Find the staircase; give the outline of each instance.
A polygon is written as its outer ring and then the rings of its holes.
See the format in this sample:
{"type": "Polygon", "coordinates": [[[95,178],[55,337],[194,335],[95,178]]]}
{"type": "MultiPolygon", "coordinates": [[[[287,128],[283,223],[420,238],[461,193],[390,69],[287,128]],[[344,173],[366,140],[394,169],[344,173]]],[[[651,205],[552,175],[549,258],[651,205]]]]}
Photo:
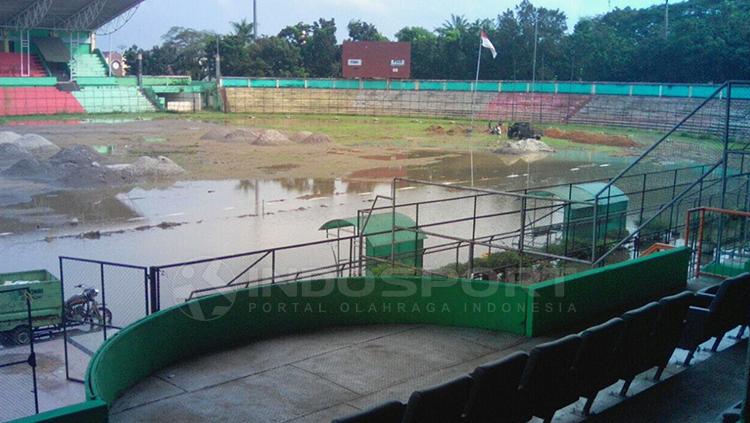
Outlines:
{"type": "MultiPolygon", "coordinates": [[[[668,232],[673,233],[690,209],[705,206],[719,207],[723,209],[747,210],[750,199],[750,158],[745,159],[750,139],[746,111],[749,101],[745,96],[750,90],[750,82],[732,82],[724,84],[696,108],[680,119],[678,123],[603,187],[592,200],[597,223],[605,220],[604,211],[609,210],[609,197],[617,185],[632,184],[632,179],[652,170],[676,166],[677,161],[687,161],[699,164],[697,172],[680,174],[675,170],[673,178],[668,171],[665,177],[648,179],[644,178],[641,198],[630,198],[630,209],[646,209],[646,193],[659,192],[657,206],[649,205],[654,212],[642,217],[630,234],[617,242],[607,242],[607,234],[596,233],[599,225],[592,225],[591,261],[595,266],[604,264],[609,257],[632,243],[638,246],[638,240],[648,227],[658,222],[669,222],[668,232]]],[[[634,248],[634,255],[638,256],[638,248],[634,248]]]]}
{"type": "Polygon", "coordinates": [[[74,56],[70,63],[71,75],[75,76],[75,78],[84,77],[108,77],[108,72],[107,67],[98,54],[88,53],[79,53],[74,56]]]}

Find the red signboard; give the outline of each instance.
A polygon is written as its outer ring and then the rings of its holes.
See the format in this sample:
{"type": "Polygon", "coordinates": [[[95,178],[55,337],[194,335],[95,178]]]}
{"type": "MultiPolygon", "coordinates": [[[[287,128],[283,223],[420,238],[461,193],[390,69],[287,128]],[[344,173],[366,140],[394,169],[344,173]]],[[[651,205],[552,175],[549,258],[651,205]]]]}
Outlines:
{"type": "Polygon", "coordinates": [[[343,77],[349,79],[410,79],[411,67],[411,44],[407,42],[344,42],[342,54],[342,69],[343,77]]]}

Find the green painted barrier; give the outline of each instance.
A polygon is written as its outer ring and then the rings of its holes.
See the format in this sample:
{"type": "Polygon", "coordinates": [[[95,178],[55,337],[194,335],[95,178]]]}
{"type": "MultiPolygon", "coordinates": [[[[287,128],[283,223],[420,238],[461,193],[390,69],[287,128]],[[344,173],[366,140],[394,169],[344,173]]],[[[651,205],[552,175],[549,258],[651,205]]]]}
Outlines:
{"type": "Polygon", "coordinates": [[[416,90],[416,82],[414,81],[393,80],[390,84],[390,88],[394,90],[405,91],[411,91],[416,90]]]}
{"type": "MultiPolygon", "coordinates": [[[[532,92],[546,94],[599,95],[683,98],[706,98],[717,89],[718,85],[665,84],[631,83],[598,83],[574,81],[541,81],[533,83],[525,81],[480,81],[476,86],[476,92],[528,93],[532,92]]],[[[472,92],[475,84],[471,81],[401,80],[353,80],[331,79],[272,79],[228,78],[222,80],[223,86],[229,88],[251,87],[256,88],[288,88],[370,90],[420,91],[472,92]]],[[[750,99],[750,87],[733,87],[733,99],[750,99]]]]}
{"type": "Polygon", "coordinates": [[[0,77],[0,87],[49,87],[57,85],[57,79],[53,77],[0,77]]]}
{"type": "Polygon", "coordinates": [[[444,82],[438,81],[421,81],[419,84],[419,91],[444,91],[446,88],[444,82]]]}
{"type": "Polygon", "coordinates": [[[501,82],[501,88],[503,92],[512,92],[516,93],[523,92],[529,92],[530,90],[529,84],[524,82],[501,82]]]}
{"type": "Polygon", "coordinates": [[[388,82],[384,80],[364,80],[363,83],[363,88],[366,89],[383,90],[388,89],[388,82]]]}
{"type": "Polygon", "coordinates": [[[360,81],[356,80],[332,80],[333,88],[338,89],[359,89],[360,87],[360,81]]]}
{"type": "Polygon", "coordinates": [[[523,287],[482,281],[406,277],[381,279],[369,278],[331,279],[272,285],[235,291],[227,295],[214,295],[158,312],[127,327],[106,342],[91,360],[86,377],[87,397],[100,399],[110,404],[126,390],[154,372],[176,362],[195,356],[270,337],[333,326],[404,323],[446,325],[478,328],[524,334],[526,291],[523,287]]]}
{"type": "Polygon", "coordinates": [[[561,330],[576,325],[590,324],[642,304],[685,289],[687,284],[687,273],[691,250],[683,247],[591,270],[529,286],[529,318],[526,325],[526,336],[536,336],[561,330]]]}
{"type": "Polygon", "coordinates": [[[32,416],[12,421],[9,423],[39,423],[43,422],[50,423],[99,423],[108,421],[108,408],[106,403],[100,400],[90,400],[85,402],[65,407],[60,408],[32,416]]]}
{"type": "Polygon", "coordinates": [[[498,92],[499,90],[499,83],[495,82],[480,82],[482,81],[478,82],[476,87],[476,91],[481,92],[498,92]]]}

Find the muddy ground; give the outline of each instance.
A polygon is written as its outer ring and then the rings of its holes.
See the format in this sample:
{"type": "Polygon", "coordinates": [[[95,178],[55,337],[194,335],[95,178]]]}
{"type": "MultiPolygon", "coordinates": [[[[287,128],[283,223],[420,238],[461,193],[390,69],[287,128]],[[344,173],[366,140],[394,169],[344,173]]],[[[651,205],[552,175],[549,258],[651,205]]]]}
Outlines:
{"type": "MultiPolygon", "coordinates": [[[[326,177],[336,177],[379,166],[384,162],[396,158],[401,166],[425,164],[451,153],[436,151],[419,154],[406,154],[413,149],[406,146],[363,145],[356,147],[345,146],[335,141],[327,143],[294,143],[275,145],[256,145],[241,137],[206,137],[206,134],[226,132],[227,126],[222,124],[200,121],[176,119],[155,120],[107,124],[95,124],[12,127],[13,131],[20,133],[35,133],[45,137],[62,148],[78,144],[111,148],[111,161],[120,162],[131,162],[141,156],[167,156],[186,170],[188,174],[182,179],[213,180],[273,177],[278,176],[319,178],[326,177]]],[[[295,127],[287,128],[278,128],[295,133],[295,127]]],[[[252,128],[234,125],[230,128],[252,128]]]]}

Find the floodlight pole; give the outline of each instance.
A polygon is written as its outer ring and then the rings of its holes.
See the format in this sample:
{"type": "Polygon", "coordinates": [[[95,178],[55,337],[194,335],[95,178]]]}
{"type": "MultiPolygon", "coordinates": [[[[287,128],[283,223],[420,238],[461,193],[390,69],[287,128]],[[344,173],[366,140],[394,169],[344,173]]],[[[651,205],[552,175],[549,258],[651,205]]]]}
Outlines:
{"type": "Polygon", "coordinates": [[[258,38],[258,30],[257,9],[257,0],[253,0],[253,23],[254,39],[257,40],[258,38]]]}
{"type": "MultiPolygon", "coordinates": [[[[471,105],[470,134],[469,136],[472,137],[474,128],[475,116],[475,96],[477,89],[480,74],[481,56],[483,44],[482,43],[482,36],[480,30],[480,36],[479,40],[478,53],[477,64],[474,84],[472,88],[471,105]]],[[[471,138],[470,140],[470,163],[471,185],[473,188],[475,179],[474,174],[474,164],[473,149],[471,145],[471,138]]]]}
{"type": "Polygon", "coordinates": [[[665,39],[668,39],[669,33],[669,0],[666,0],[665,3],[665,39]]]}

